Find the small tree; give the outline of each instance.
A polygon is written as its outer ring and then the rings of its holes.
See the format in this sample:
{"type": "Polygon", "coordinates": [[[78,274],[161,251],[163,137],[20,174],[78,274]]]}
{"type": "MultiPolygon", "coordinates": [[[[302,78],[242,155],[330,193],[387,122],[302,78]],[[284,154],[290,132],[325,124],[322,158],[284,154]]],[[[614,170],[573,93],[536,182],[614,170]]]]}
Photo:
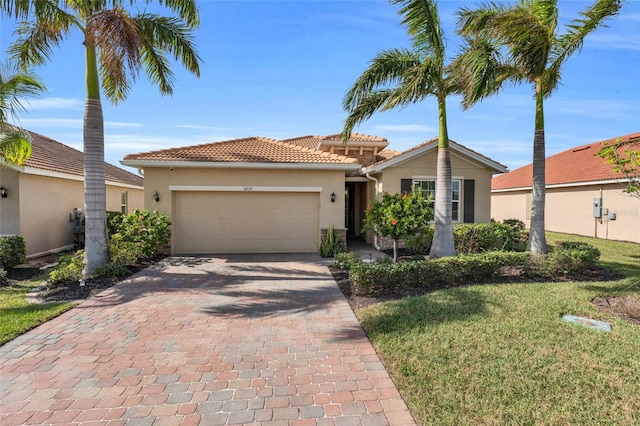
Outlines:
{"type": "Polygon", "coordinates": [[[601,149],[597,155],[604,159],[607,164],[613,165],[612,170],[614,172],[622,173],[629,181],[628,185],[625,191],[631,195],[640,198],[640,143],[634,144],[631,142],[622,142],[619,137],[615,142],[604,142],[601,149]]]}
{"type": "Polygon", "coordinates": [[[393,261],[397,262],[398,241],[414,235],[420,232],[427,226],[429,221],[433,219],[434,213],[431,207],[432,200],[425,198],[421,191],[411,194],[396,194],[382,193],[382,200],[374,200],[367,208],[363,227],[364,231],[371,231],[378,235],[393,239],[393,261]]]}

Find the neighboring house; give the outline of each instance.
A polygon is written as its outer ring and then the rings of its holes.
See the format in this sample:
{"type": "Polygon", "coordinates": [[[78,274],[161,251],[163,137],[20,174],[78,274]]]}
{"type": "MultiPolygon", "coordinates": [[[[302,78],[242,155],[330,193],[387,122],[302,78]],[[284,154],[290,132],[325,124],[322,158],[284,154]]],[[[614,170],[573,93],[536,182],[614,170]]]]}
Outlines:
{"type": "MultiPolygon", "coordinates": [[[[44,136],[29,131],[32,137],[32,156],[21,167],[0,163],[0,185],[6,190],[6,197],[0,199],[0,235],[22,235],[25,239],[28,258],[36,257],[49,253],[73,248],[77,237],[78,225],[75,220],[77,211],[78,223],[84,216],[83,153],[44,136]]],[[[143,181],[141,177],[105,162],[107,201],[107,210],[128,212],[135,208],[143,209],[143,181]]]]}
{"type": "MultiPolygon", "coordinates": [[[[546,230],[609,239],[630,241],[640,243],[640,198],[634,197],[624,192],[629,180],[619,173],[614,173],[611,166],[596,154],[602,149],[602,141],[576,147],[552,156],[546,159],[546,195],[545,224],[546,230]]],[[[530,225],[532,168],[530,164],[493,179],[492,184],[491,208],[495,219],[517,218],[530,225]]],[[[619,137],[624,146],[618,149],[624,150],[625,146],[640,149],[640,132],[619,137]]],[[[607,142],[615,142],[618,138],[613,138],[607,142]]]]}
{"type": "MultiPolygon", "coordinates": [[[[120,163],[145,171],[145,205],[147,209],[156,209],[170,215],[172,223],[172,254],[316,252],[323,233],[332,225],[346,242],[346,236],[360,236],[364,212],[368,204],[379,192],[409,190],[415,183],[431,194],[436,174],[437,140],[432,140],[402,153],[387,149],[388,141],[382,138],[354,133],[346,145],[341,142],[340,135],[299,137],[280,141],[261,137],[256,137],[128,155],[120,163]]],[[[454,222],[485,222],[490,220],[490,182],[493,174],[506,172],[505,166],[451,141],[452,165],[454,180],[454,222]]],[[[371,242],[373,238],[367,234],[366,239],[371,242]]]]}

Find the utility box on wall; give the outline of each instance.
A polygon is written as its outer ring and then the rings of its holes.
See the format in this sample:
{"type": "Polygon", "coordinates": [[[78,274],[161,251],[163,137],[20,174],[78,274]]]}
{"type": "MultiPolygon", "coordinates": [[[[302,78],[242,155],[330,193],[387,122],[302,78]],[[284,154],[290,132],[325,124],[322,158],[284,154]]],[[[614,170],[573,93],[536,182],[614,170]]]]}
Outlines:
{"type": "Polygon", "coordinates": [[[593,217],[596,218],[601,218],[602,216],[602,198],[593,198],[593,217]]]}

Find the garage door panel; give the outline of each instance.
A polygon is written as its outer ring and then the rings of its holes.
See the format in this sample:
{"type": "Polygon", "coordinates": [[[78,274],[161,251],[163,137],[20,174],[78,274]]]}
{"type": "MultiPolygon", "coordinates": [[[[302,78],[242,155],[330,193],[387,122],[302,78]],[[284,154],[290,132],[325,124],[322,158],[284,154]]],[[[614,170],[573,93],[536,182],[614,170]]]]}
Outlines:
{"type": "Polygon", "coordinates": [[[192,192],[176,192],[174,196],[174,218],[173,222],[174,250],[177,254],[235,253],[313,252],[317,250],[317,244],[319,237],[319,193],[300,193],[192,192]]]}

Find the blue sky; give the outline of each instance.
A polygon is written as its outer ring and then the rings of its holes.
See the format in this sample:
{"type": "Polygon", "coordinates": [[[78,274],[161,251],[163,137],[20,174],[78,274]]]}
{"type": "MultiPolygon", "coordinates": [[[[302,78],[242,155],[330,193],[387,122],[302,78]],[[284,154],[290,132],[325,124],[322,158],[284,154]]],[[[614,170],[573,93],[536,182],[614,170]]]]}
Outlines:
{"type": "MultiPolygon", "coordinates": [[[[195,34],[199,53],[203,61],[199,80],[175,65],[176,83],[173,97],[164,97],[142,75],[125,102],[115,107],[103,99],[105,126],[105,158],[117,166],[125,154],[253,136],[262,136],[280,139],[312,134],[325,135],[340,132],[346,115],[341,106],[343,95],[379,51],[395,47],[410,47],[409,40],[394,7],[383,1],[217,1],[200,1],[201,26],[195,34]]],[[[640,0],[627,0],[619,16],[608,21],[608,28],[600,28],[587,39],[581,52],[570,59],[564,69],[561,86],[545,104],[547,156],[575,146],[640,131],[640,0]]],[[[531,162],[534,112],[531,86],[511,87],[467,111],[462,111],[457,97],[448,100],[449,137],[513,169],[531,162]]],[[[54,50],[53,61],[34,70],[48,87],[45,97],[29,101],[29,112],[20,119],[21,126],[81,150],[83,109],[85,96],[83,50],[80,38],[78,33],[54,50]]],[[[354,131],[388,138],[392,149],[405,150],[437,135],[437,108],[433,98],[400,110],[377,114],[354,131]]],[[[472,6],[477,2],[441,1],[440,12],[448,42],[448,55],[455,56],[459,41],[454,31],[456,10],[463,5],[472,6]]],[[[560,1],[560,21],[565,24],[589,5],[588,1],[560,1]]],[[[13,40],[14,23],[5,19],[0,22],[0,50],[4,53],[13,40]]]]}

